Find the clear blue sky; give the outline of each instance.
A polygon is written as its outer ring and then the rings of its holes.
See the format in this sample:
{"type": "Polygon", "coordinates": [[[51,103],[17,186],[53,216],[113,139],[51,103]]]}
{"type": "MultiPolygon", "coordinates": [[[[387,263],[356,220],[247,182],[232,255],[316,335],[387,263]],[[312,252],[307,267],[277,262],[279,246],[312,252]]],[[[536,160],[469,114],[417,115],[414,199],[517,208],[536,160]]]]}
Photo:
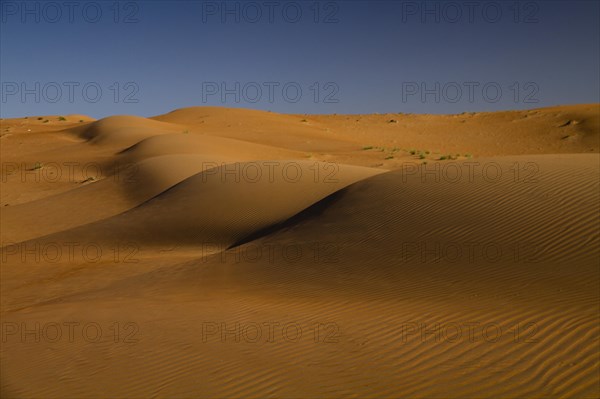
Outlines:
{"type": "Polygon", "coordinates": [[[260,1],[256,2],[156,1],[129,2],[101,1],[16,2],[2,0],[0,55],[2,91],[1,117],[33,115],[83,113],[97,118],[115,114],[156,115],[186,106],[209,105],[252,108],[288,113],[370,113],[374,112],[443,113],[531,108],[561,104],[600,102],[600,9],[598,1],[481,1],[471,7],[472,1],[260,1]]]}

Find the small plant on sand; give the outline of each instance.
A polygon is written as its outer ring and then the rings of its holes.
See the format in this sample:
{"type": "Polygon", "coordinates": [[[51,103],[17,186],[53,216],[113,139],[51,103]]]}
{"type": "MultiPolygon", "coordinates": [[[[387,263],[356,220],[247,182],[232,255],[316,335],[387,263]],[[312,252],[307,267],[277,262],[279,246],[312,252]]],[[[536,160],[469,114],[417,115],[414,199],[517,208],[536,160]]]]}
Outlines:
{"type": "Polygon", "coordinates": [[[38,117],[37,120],[43,120],[43,117],[38,117]]]}
{"type": "Polygon", "coordinates": [[[366,146],[361,149],[363,150],[370,150],[374,148],[373,146],[366,146]]]}
{"type": "Polygon", "coordinates": [[[420,154],[419,157],[419,159],[424,159],[427,157],[423,154],[420,154]]]}
{"type": "Polygon", "coordinates": [[[472,154],[468,153],[464,155],[466,156],[465,157],[470,159],[471,157],[472,159],[472,154]]]}
{"type": "Polygon", "coordinates": [[[412,155],[415,155],[416,154],[416,150],[412,149],[408,152],[412,155]]]}
{"type": "Polygon", "coordinates": [[[47,123],[50,121],[47,119],[42,122],[43,123],[47,123]]]}
{"type": "Polygon", "coordinates": [[[39,162],[36,162],[32,168],[28,170],[37,170],[42,168],[43,166],[43,164],[39,162]]]}
{"type": "Polygon", "coordinates": [[[81,119],[80,118],[79,122],[82,123],[85,121],[81,119]]]}
{"type": "Polygon", "coordinates": [[[390,123],[398,123],[397,120],[393,119],[391,119],[387,122],[390,123]]]}
{"type": "Polygon", "coordinates": [[[301,121],[302,123],[306,123],[308,121],[306,119],[302,119],[301,121]]]}
{"type": "Polygon", "coordinates": [[[181,133],[185,134],[189,134],[189,131],[187,130],[185,130],[181,133]]]}
{"type": "Polygon", "coordinates": [[[58,118],[59,121],[65,121],[68,119],[64,118],[66,117],[60,116],[58,118]]]}
{"type": "Polygon", "coordinates": [[[390,155],[385,158],[383,159],[387,160],[394,159],[394,156],[392,155],[390,155]]]}
{"type": "Polygon", "coordinates": [[[450,154],[447,155],[444,155],[439,158],[439,160],[453,160],[458,159],[450,154]]]}

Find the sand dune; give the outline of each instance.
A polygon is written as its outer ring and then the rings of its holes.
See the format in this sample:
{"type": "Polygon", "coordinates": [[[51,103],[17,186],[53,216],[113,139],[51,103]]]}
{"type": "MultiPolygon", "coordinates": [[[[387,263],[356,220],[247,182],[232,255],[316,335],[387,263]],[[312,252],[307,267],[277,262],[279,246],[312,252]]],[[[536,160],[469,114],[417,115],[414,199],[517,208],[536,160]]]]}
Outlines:
{"type": "MultiPolygon", "coordinates": [[[[40,243],[85,241],[110,246],[129,240],[151,246],[159,245],[171,247],[175,246],[200,248],[199,244],[208,243],[225,248],[261,230],[283,222],[313,204],[336,191],[359,180],[383,172],[373,169],[343,165],[339,168],[328,167],[334,165],[304,161],[260,161],[256,162],[225,164],[215,167],[211,164],[198,163],[197,167],[207,169],[184,180],[142,204],[120,215],[42,238],[40,243]]],[[[176,168],[194,160],[165,156],[153,158],[160,166],[176,168]]],[[[150,171],[143,170],[139,184],[142,185],[153,178],[160,181],[154,185],[168,186],[150,171]]]]}
{"type": "Polygon", "coordinates": [[[79,129],[71,129],[81,137],[95,144],[114,145],[121,145],[134,144],[143,139],[157,135],[177,132],[181,132],[181,127],[173,124],[163,123],[136,116],[113,116],[99,120],[79,129]]]}
{"type": "Polygon", "coordinates": [[[282,115],[268,112],[205,107],[186,108],[152,118],[117,116],[96,121],[78,116],[1,120],[2,148],[1,248],[2,376],[0,382],[3,397],[321,397],[516,397],[600,397],[600,314],[600,228],[600,106],[593,104],[508,112],[452,115],[282,115]],[[49,180],[52,163],[72,162],[72,174],[49,180]],[[90,180],[90,162],[101,172],[90,180]]]}

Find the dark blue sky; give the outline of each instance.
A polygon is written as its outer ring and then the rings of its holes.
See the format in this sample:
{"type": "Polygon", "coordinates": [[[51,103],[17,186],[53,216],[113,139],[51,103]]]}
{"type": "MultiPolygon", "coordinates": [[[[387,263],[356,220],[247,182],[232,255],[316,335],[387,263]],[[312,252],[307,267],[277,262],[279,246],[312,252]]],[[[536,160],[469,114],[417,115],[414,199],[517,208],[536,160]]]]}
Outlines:
{"type": "Polygon", "coordinates": [[[531,108],[561,104],[600,102],[600,9],[598,1],[312,1],[207,1],[29,1],[2,1],[0,60],[2,89],[1,117],[78,113],[99,117],[115,114],[155,115],[185,106],[212,105],[261,109],[289,113],[352,113],[393,112],[442,113],[531,108]]]}

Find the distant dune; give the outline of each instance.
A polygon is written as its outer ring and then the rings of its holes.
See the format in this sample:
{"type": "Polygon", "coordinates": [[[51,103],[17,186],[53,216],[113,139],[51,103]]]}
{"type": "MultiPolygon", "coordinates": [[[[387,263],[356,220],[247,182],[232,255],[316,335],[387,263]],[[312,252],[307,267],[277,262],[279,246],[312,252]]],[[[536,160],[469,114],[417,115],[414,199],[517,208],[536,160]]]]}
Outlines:
{"type": "Polygon", "coordinates": [[[0,388],[3,397],[408,397],[412,398],[549,397],[600,398],[600,103],[516,111],[446,115],[386,114],[364,115],[288,115],[252,110],[209,107],[184,108],[156,117],[113,116],[99,120],[79,115],[34,116],[0,120],[2,172],[0,203],[2,347],[0,388]]]}

